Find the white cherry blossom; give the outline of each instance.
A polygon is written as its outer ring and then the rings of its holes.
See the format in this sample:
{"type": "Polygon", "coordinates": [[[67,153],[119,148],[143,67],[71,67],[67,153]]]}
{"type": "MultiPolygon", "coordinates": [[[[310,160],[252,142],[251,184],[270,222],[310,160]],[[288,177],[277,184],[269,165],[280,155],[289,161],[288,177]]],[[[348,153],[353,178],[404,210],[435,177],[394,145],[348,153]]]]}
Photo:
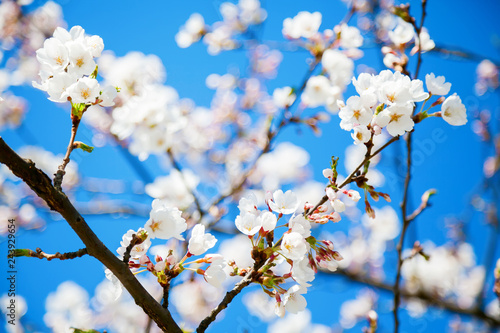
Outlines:
{"type": "Polygon", "coordinates": [[[268,201],[270,208],[274,211],[281,214],[291,214],[295,212],[298,208],[299,202],[297,196],[290,190],[286,191],[284,194],[282,190],[278,190],[273,193],[273,200],[268,201]]]}
{"type": "Polygon", "coordinates": [[[73,103],[94,103],[98,97],[100,92],[100,87],[98,81],[95,79],[87,77],[83,77],[68,87],[63,95],[64,96],[70,97],[73,103]]]}
{"type": "Polygon", "coordinates": [[[152,203],[152,209],[150,213],[150,219],[146,222],[145,228],[148,232],[151,238],[167,239],[176,238],[180,240],[184,240],[181,234],[188,228],[185,219],[181,215],[183,213],[176,208],[167,206],[165,201],[156,198],[152,203]]]}
{"type": "Polygon", "coordinates": [[[205,226],[200,224],[196,224],[192,230],[191,237],[189,241],[188,248],[189,253],[196,255],[200,255],[204,253],[209,249],[216,245],[217,239],[213,235],[209,233],[205,233],[205,226]]]}
{"type": "Polygon", "coordinates": [[[446,98],[442,105],[441,111],[442,117],[445,121],[451,125],[456,126],[460,126],[466,124],[467,120],[466,109],[461,100],[459,96],[458,97],[456,93],[446,98]]]}
{"type": "Polygon", "coordinates": [[[226,280],[227,276],[225,271],[224,269],[226,265],[224,259],[215,259],[211,264],[205,271],[204,276],[205,280],[212,285],[217,288],[221,288],[222,287],[222,283],[226,280]]]}
{"type": "Polygon", "coordinates": [[[302,285],[294,285],[288,290],[284,296],[283,302],[286,310],[291,313],[295,314],[305,309],[307,305],[307,301],[302,295],[306,293],[307,291],[306,287],[302,285]]]}
{"type": "Polygon", "coordinates": [[[239,215],[236,217],[235,224],[238,230],[244,234],[250,236],[252,236],[257,233],[261,229],[262,225],[262,220],[261,220],[256,216],[252,214],[242,214],[244,215],[239,215]]]}
{"type": "Polygon", "coordinates": [[[442,76],[435,77],[434,73],[430,73],[425,75],[426,85],[428,90],[432,95],[436,95],[440,96],[448,94],[451,88],[451,83],[447,82],[445,82],[445,78],[446,77],[442,76]]]}
{"type": "Polygon", "coordinates": [[[317,33],[322,21],[322,16],[320,12],[316,12],[312,13],[304,11],[300,11],[294,18],[286,18],[283,23],[283,35],[288,38],[297,39],[302,37],[307,38],[311,38],[317,33]]]}
{"type": "Polygon", "coordinates": [[[304,238],[300,233],[296,232],[291,232],[289,233],[285,233],[282,240],[281,247],[282,252],[285,257],[289,259],[296,260],[301,260],[305,256],[308,251],[307,243],[304,238]]]}

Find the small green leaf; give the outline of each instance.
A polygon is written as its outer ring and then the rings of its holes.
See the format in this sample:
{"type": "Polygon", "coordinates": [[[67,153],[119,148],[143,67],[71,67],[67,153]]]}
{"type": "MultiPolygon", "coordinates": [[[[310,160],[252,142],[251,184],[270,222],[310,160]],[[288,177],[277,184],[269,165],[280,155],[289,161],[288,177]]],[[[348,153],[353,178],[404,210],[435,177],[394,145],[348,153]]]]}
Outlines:
{"type": "Polygon", "coordinates": [[[75,141],[73,145],[74,148],[77,149],[82,149],[82,150],[87,152],[90,153],[93,151],[94,147],[90,146],[79,141],[75,141]]]}

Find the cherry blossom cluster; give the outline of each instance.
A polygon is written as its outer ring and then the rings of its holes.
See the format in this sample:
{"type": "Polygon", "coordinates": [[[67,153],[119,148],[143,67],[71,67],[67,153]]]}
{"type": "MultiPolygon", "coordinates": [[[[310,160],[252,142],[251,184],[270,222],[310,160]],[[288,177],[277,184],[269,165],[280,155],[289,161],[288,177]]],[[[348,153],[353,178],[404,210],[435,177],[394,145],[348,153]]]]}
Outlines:
{"type": "MultiPolygon", "coordinates": [[[[179,260],[178,254],[171,249],[161,255],[156,254],[152,261],[147,253],[154,239],[168,240],[175,239],[182,241],[186,240],[182,234],[186,231],[188,226],[180,210],[169,205],[166,200],[154,199],[150,216],[144,227],[136,231],[130,230],[124,235],[117,252],[122,260],[127,252],[130,257],[128,266],[136,273],[147,271],[151,272],[162,286],[169,285],[171,279],[175,277],[185,270],[190,270],[202,275],[207,282],[219,288],[226,277],[225,269],[226,263],[221,255],[213,254],[208,254],[203,258],[186,262],[189,257],[202,255],[216,244],[217,240],[212,234],[205,232],[205,225],[197,224],[192,228],[186,254],[179,260]],[[205,271],[198,267],[202,264],[210,264],[205,271]],[[196,268],[188,267],[190,265],[196,268]]],[[[114,283],[118,290],[122,289],[118,281],[107,269],[107,277],[114,283]]]]}
{"type": "MultiPolygon", "coordinates": [[[[296,194],[290,191],[284,192],[280,190],[268,194],[266,202],[269,210],[259,210],[257,198],[251,194],[240,199],[238,208],[240,213],[236,218],[235,223],[238,230],[249,238],[255,251],[265,256],[265,273],[261,284],[268,295],[276,299],[275,312],[278,316],[283,317],[286,311],[294,313],[304,310],[307,303],[303,295],[307,290],[315,276],[315,272],[320,268],[335,271],[342,256],[335,250],[332,242],[325,240],[320,241],[311,235],[311,222],[303,214],[297,213],[299,202],[296,194]],[[277,224],[286,215],[291,215],[287,223],[278,227],[286,228],[279,240],[275,242],[275,235],[278,231],[277,224]],[[281,285],[291,278],[296,284],[286,289],[281,285]]],[[[233,274],[238,275],[241,269],[232,264],[234,270],[233,274]]],[[[254,253],[252,257],[256,260],[259,255],[254,253]]]]}
{"type": "MultiPolygon", "coordinates": [[[[405,284],[405,288],[411,292],[426,292],[430,294],[436,294],[443,298],[455,300],[459,306],[466,308],[471,307],[474,303],[476,298],[481,291],[483,281],[485,277],[485,268],[481,265],[476,265],[475,255],[472,246],[467,243],[462,243],[455,246],[435,246],[432,242],[424,244],[425,252],[428,258],[420,255],[414,257],[404,262],[402,269],[402,274],[405,284]]],[[[425,307],[420,306],[421,311],[425,311],[425,307]]]]}
{"type": "Polygon", "coordinates": [[[426,110],[414,117],[415,103],[429,100],[432,95],[442,96],[448,94],[452,83],[446,83],[443,76],[436,77],[433,73],[426,75],[426,83],[428,92],[424,92],[423,81],[416,79],[411,79],[406,75],[388,70],[384,70],[377,75],[363,73],[352,80],[354,86],[359,95],[351,96],[345,103],[339,102],[340,108],[341,128],[348,131],[352,131],[352,136],[356,144],[368,142],[373,136],[381,133],[382,128],[386,128],[387,132],[392,136],[398,136],[413,130],[416,120],[420,121],[429,116],[440,116],[448,123],[455,126],[463,125],[467,122],[466,110],[459,97],[455,94],[445,99],[443,97],[437,100],[432,106],[442,104],[441,112],[428,115],[426,110]]]}
{"type": "Polygon", "coordinates": [[[104,46],[102,39],[98,35],[86,36],[83,27],[75,26],[68,31],[60,27],[55,29],[53,37],[45,40],[43,47],[36,52],[36,56],[41,66],[39,74],[42,80],[40,84],[33,81],[33,86],[47,92],[49,96],[49,100],[60,103],[70,101],[73,105],[80,104],[86,106],[97,104],[104,106],[112,106],[117,93],[116,88],[111,86],[101,87],[96,79],[97,73],[97,65],[94,59],[100,56],[104,46]]]}
{"type": "Polygon", "coordinates": [[[288,18],[284,20],[282,30],[284,37],[298,43],[305,41],[304,47],[312,53],[321,64],[326,75],[311,76],[306,85],[302,98],[302,102],[309,107],[325,106],[330,111],[334,112],[338,111],[337,101],[342,99],[342,93],[348,85],[353,74],[354,64],[352,59],[356,59],[362,56],[362,52],[358,48],[363,45],[363,38],[359,30],[355,27],[349,26],[344,23],[335,27],[333,30],[327,29],[321,33],[319,29],[322,19],[321,13],[317,12],[312,13],[304,11],[299,13],[293,18],[288,18]]]}
{"type": "Polygon", "coordinates": [[[265,10],[260,7],[260,1],[256,0],[239,0],[238,4],[227,2],[222,3],[219,9],[223,19],[224,20],[216,22],[211,26],[205,24],[203,16],[197,13],[192,14],[186,23],[181,28],[175,37],[175,39],[179,47],[186,48],[203,38],[204,43],[207,44],[208,52],[213,55],[220,53],[223,50],[230,50],[238,47],[237,37],[248,30],[250,26],[262,23],[266,18],[267,14],[265,10]]]}
{"type": "Polygon", "coordinates": [[[412,24],[406,22],[402,19],[398,18],[395,28],[388,31],[388,38],[391,45],[382,47],[382,52],[384,55],[383,61],[385,66],[392,69],[398,69],[403,68],[407,65],[408,59],[405,53],[405,50],[408,44],[413,41],[415,45],[411,51],[411,54],[415,54],[419,49],[423,53],[431,50],[435,47],[435,43],[431,38],[426,28],[422,27],[420,34],[417,35],[412,24]]]}

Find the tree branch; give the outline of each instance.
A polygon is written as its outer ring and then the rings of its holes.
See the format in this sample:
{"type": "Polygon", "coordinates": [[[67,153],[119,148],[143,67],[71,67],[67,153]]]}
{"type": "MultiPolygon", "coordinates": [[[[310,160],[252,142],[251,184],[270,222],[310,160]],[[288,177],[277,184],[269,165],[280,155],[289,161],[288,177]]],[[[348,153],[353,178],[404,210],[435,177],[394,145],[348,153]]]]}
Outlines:
{"type": "Polygon", "coordinates": [[[216,318],[216,317],[223,309],[227,308],[228,304],[247,286],[252,282],[252,277],[255,270],[251,269],[240,282],[238,282],[232,290],[226,293],[225,297],[222,301],[216,308],[212,310],[211,314],[202,321],[195,332],[199,333],[203,333],[208,327],[216,318]]]}
{"type": "MultiPolygon", "coordinates": [[[[473,316],[486,322],[495,327],[500,327],[500,319],[490,316],[478,307],[468,308],[463,308],[452,302],[438,299],[435,296],[425,292],[411,292],[403,288],[399,290],[401,297],[409,299],[415,299],[423,301],[428,305],[440,308],[456,314],[473,316]]],[[[376,280],[365,275],[355,273],[342,269],[338,269],[331,274],[337,274],[345,277],[352,281],[357,282],[379,289],[394,293],[394,286],[378,280],[376,280]]]]}
{"type": "Polygon", "coordinates": [[[405,179],[404,187],[403,200],[401,204],[402,217],[403,221],[403,226],[399,241],[397,247],[398,261],[396,278],[394,286],[394,307],[393,311],[394,323],[394,332],[398,333],[399,329],[399,325],[398,310],[400,302],[400,288],[401,270],[403,262],[404,261],[402,255],[405,235],[408,227],[411,221],[407,217],[407,208],[408,200],[409,184],[411,179],[411,175],[412,155],[411,157],[412,147],[411,145],[412,141],[412,132],[408,132],[406,140],[407,146],[407,171],[405,179]]]}
{"type": "Polygon", "coordinates": [[[59,191],[53,186],[49,177],[35,166],[31,160],[24,160],[7,145],[0,136],[0,163],[5,164],[16,176],[20,178],[41,198],[46,202],[50,209],[59,212],[79,237],[85,245],[89,254],[97,259],[107,267],[119,280],[146,314],[152,318],[163,331],[180,333],[182,332],[171,316],[170,312],[162,307],[146,290],[140,283],[125,264],[114,255],[102,242],[91,229],[63,192],[59,191]]]}
{"type": "Polygon", "coordinates": [[[13,255],[9,254],[8,257],[32,257],[42,259],[46,259],[50,261],[54,259],[65,260],[72,259],[83,256],[88,254],[87,249],[83,248],[75,252],[71,252],[63,253],[57,252],[54,254],[48,254],[44,252],[39,248],[36,248],[36,251],[28,249],[17,249],[13,255]]]}

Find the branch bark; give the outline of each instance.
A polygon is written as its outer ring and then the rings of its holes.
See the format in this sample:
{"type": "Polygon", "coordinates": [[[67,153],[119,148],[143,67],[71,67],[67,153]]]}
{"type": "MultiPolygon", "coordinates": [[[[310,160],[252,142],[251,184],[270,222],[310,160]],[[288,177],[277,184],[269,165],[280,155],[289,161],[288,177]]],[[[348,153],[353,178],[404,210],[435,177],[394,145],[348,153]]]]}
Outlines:
{"type": "Polygon", "coordinates": [[[139,306],[143,309],[146,314],[152,318],[163,331],[168,332],[176,332],[181,333],[182,331],[173,319],[169,311],[161,306],[146,290],[139,282],[126,265],[115,256],[102,242],[91,229],[63,192],[57,190],[53,185],[49,177],[35,166],[31,160],[24,160],[6,144],[4,140],[0,137],[0,163],[5,164],[16,176],[20,178],[42,199],[46,202],[50,209],[58,212],[64,218],[86,246],[89,255],[93,256],[107,267],[117,277],[139,306]]]}

